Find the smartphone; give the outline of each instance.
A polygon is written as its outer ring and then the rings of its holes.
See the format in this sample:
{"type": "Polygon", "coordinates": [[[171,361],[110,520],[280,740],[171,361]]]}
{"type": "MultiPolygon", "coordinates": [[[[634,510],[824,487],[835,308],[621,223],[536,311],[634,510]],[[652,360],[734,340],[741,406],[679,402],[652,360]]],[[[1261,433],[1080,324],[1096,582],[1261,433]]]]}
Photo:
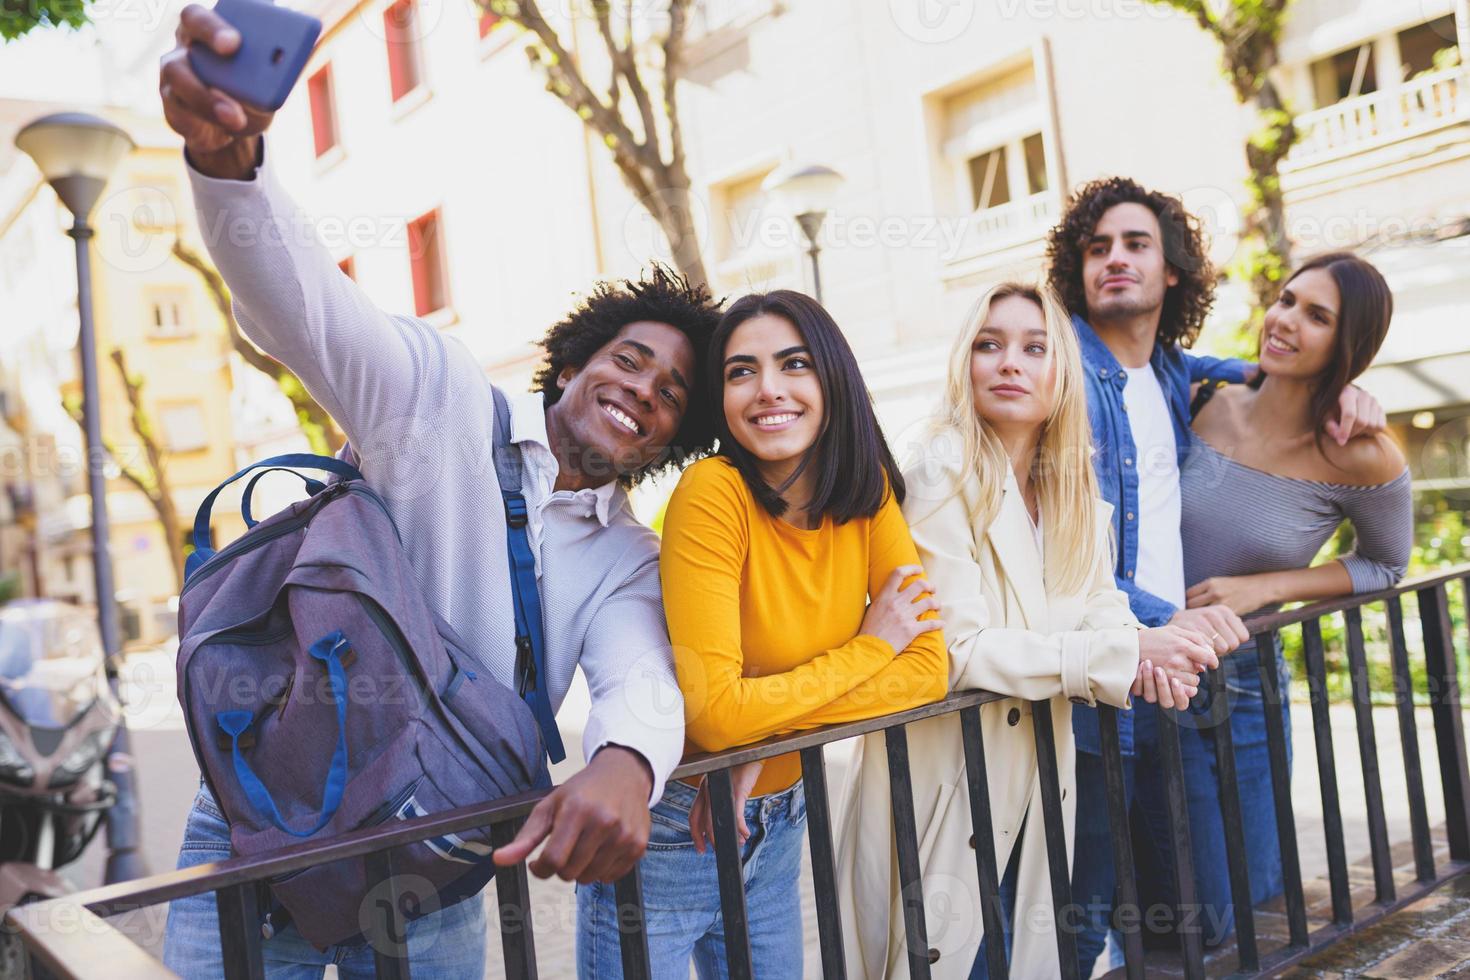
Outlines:
{"type": "Polygon", "coordinates": [[[282,106],[307,62],[322,28],[321,20],[300,12],[276,6],[266,0],[217,0],[214,11],[239,31],[242,44],[231,57],[223,57],[199,44],[191,45],[188,55],[191,67],[204,83],[254,107],[274,111],[282,106]]]}

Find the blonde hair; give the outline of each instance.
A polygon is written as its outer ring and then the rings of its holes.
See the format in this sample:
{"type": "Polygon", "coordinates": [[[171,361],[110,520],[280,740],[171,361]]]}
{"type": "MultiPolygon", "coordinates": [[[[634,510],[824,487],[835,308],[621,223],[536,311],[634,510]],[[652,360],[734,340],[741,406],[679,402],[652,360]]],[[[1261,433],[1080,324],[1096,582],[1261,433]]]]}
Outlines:
{"type": "Polygon", "coordinates": [[[959,484],[948,489],[949,494],[959,493],[967,472],[977,474],[981,494],[969,502],[972,520],[989,525],[1000,508],[1006,477],[1012,466],[999,439],[976,411],[971,382],[972,347],[996,302],[1014,296],[1034,302],[1043,312],[1048,341],[1047,357],[1057,366],[1053,406],[1043,425],[1032,477],[1037,491],[1055,582],[1050,584],[1064,593],[1081,591],[1093,573],[1104,541],[1097,507],[1098,485],[1092,462],[1092,445],[1079,343],[1069,317],[1058,296],[1048,287],[1006,281],[989,289],[972,307],[951,351],[941,407],[931,427],[930,444],[959,443],[959,484]]]}

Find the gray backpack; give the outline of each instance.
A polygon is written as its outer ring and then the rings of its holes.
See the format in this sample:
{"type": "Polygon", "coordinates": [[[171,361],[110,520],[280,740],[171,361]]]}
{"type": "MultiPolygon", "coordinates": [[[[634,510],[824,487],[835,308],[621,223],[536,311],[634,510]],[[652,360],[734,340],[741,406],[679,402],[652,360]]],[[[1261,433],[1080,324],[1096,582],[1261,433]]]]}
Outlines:
{"type": "MultiPolygon", "coordinates": [[[[425,603],[385,504],[348,461],[298,453],[262,461],[235,474],[205,499],[195,521],[194,544],[179,608],[178,694],[201,773],[230,825],[232,849],[237,856],[256,856],[307,839],[323,839],[382,823],[479,803],[549,785],[542,727],[527,700],[477,668],[481,662],[425,603]],[[252,471],[299,466],[328,471],[339,479],[329,485],[303,477],[311,496],[256,524],[248,505],[259,472],[243,494],[247,533],[216,554],[208,546],[210,510],[220,489],[252,471]]],[[[365,862],[356,858],[292,873],[270,883],[270,890],[305,939],[320,947],[352,940],[364,931],[365,862]]],[[[476,893],[493,874],[487,828],[406,846],[393,853],[395,871],[430,881],[441,901],[421,903],[427,911],[476,893]]],[[[504,397],[496,390],[495,462],[507,504],[520,499],[518,456],[510,440],[504,397]]],[[[539,608],[539,597],[516,595],[520,599],[539,608]]]]}

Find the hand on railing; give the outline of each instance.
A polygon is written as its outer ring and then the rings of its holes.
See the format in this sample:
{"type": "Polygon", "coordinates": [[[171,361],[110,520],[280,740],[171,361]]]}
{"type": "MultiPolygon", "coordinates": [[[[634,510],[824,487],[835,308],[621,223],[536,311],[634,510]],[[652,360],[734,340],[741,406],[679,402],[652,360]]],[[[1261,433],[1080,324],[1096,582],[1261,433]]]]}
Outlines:
{"type": "Polygon", "coordinates": [[[1157,666],[1148,661],[1140,662],[1137,676],[1131,690],[1134,695],[1143,697],[1146,702],[1159,704],[1162,708],[1183,710],[1187,707],[1190,700],[1198,690],[1197,686],[1186,686],[1178,677],[1162,667],[1157,666]]]}
{"type": "Polygon", "coordinates": [[[587,766],[541,800],[531,812],[517,835],[510,843],[494,850],[494,864],[505,868],[524,860],[544,840],[546,844],[528,867],[537,877],[548,878],[553,875],[582,884],[616,881],[634,867],[646,849],[650,827],[649,802],[653,776],[648,764],[638,752],[616,745],[607,745],[597,752],[587,766]]]}
{"type": "MultiPolygon", "coordinates": [[[[744,807],[763,768],[763,760],[732,767],[730,771],[738,842],[742,847],[751,834],[744,817],[744,807]]],[[[697,852],[703,855],[707,846],[714,846],[713,818],[707,779],[702,781],[690,811],[690,832],[697,852]]]]}
{"type": "Polygon", "coordinates": [[[939,618],[919,619],[924,613],[941,608],[939,602],[934,596],[932,587],[923,577],[923,568],[917,565],[896,567],[866,610],[859,633],[884,640],[890,644],[896,653],[902,652],[915,638],[923,633],[944,628],[939,618]],[[904,580],[911,577],[915,579],[904,588],[904,580]]]}
{"type": "Polygon", "coordinates": [[[1171,619],[1169,625],[1181,627],[1202,635],[1208,644],[1213,645],[1214,652],[1221,655],[1231,652],[1248,640],[1250,635],[1239,615],[1228,606],[1217,604],[1205,604],[1202,600],[1191,598],[1192,608],[1178,610],[1171,619]]]}

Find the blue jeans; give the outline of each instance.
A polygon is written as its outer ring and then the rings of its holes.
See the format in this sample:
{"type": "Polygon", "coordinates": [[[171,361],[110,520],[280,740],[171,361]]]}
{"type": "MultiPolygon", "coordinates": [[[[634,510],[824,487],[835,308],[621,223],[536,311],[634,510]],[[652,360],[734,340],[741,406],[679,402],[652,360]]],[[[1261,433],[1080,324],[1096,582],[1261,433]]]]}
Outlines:
{"type": "MultiPolygon", "coordinates": [[[[691,958],[701,980],[728,977],[716,860],[712,849],[696,853],[689,829],[689,813],[697,792],[682,782],[670,781],[661,800],[652,808],[649,846],[639,865],[653,980],[688,980],[691,958]]],[[[806,810],[802,785],[800,781],[789,789],[748,800],[743,811],[751,834],[741,853],[753,974],[763,980],[803,977],[803,947],[799,881],[806,810]]],[[[610,980],[623,977],[614,885],[599,883],[577,887],[578,920],[577,957],[579,980],[610,980]]]]}
{"type": "MultiPolygon", "coordinates": [[[[408,954],[411,972],[416,976],[465,980],[481,980],[485,973],[485,920],[483,899],[478,894],[407,924],[408,954]]],[[[208,892],[171,902],[165,934],[164,965],[186,980],[212,980],[224,977],[216,904],[214,894],[208,892]]],[[[294,925],[289,925],[261,944],[266,975],[281,980],[316,980],[323,977],[327,964],[335,964],[342,980],[370,980],[375,977],[374,949],[365,943],[333,946],[319,951],[300,935],[294,925]]],[[[201,787],[187,820],[177,867],[181,869],[231,858],[228,824],[207,789],[201,787]]]]}
{"type": "MultiPolygon", "coordinates": [[[[1215,733],[1227,717],[1234,748],[1252,905],[1256,906],[1282,893],[1283,886],[1266,729],[1266,709],[1253,642],[1222,658],[1225,684],[1224,704],[1214,704],[1204,687],[1180,720],[1179,732],[1198,910],[1185,910],[1185,916],[1195,916],[1206,945],[1219,945],[1234,931],[1234,917],[1215,756],[1215,733]]],[[[1145,909],[1158,903],[1177,904],[1164,798],[1164,784],[1157,753],[1158,708],[1143,704],[1137,706],[1136,730],[1139,758],[1135,838],[1147,845],[1135,848],[1141,901],[1145,909]]],[[[1288,764],[1291,758],[1291,730],[1288,691],[1290,675],[1278,648],[1276,660],[1288,764]]]]}
{"type": "MultiPolygon", "coordinates": [[[[1076,756],[1076,815],[1072,883],[1072,900],[1080,909],[1080,927],[1076,939],[1081,977],[1090,977],[1097,958],[1103,950],[1109,933],[1117,882],[1102,756],[1078,749],[1076,756]]],[[[1122,756],[1124,787],[1126,803],[1131,809],[1135,796],[1136,758],[1131,756],[1122,756]]]]}

